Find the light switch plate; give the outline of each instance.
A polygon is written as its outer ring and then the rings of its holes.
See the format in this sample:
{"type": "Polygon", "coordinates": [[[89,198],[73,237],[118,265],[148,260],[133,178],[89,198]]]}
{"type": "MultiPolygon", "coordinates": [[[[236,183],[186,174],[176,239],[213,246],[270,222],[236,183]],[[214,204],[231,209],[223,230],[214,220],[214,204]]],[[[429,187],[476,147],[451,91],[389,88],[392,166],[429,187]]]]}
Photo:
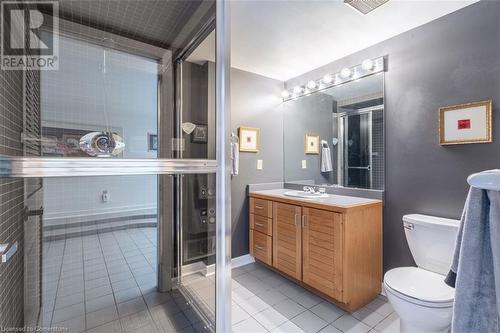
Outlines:
{"type": "Polygon", "coordinates": [[[306,160],[302,160],[302,169],[306,169],[307,167],[307,161],[306,160]]]}
{"type": "Polygon", "coordinates": [[[263,160],[259,159],[257,161],[257,170],[262,170],[263,168],[263,160]]]}

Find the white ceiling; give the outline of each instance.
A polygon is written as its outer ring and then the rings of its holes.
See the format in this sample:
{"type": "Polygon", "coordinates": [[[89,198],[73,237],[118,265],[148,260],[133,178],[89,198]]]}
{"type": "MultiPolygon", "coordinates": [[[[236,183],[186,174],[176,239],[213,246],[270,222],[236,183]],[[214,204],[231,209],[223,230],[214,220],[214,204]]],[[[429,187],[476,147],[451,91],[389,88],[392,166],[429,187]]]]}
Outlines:
{"type": "MultiPolygon", "coordinates": [[[[231,2],[232,67],[284,81],[402,33],[476,2],[478,0],[391,0],[367,15],[363,15],[346,5],[340,0],[307,1],[277,1],[263,0],[243,1],[235,0],[231,2]]],[[[190,57],[189,61],[214,60],[214,36],[212,33],[190,57]]]]}

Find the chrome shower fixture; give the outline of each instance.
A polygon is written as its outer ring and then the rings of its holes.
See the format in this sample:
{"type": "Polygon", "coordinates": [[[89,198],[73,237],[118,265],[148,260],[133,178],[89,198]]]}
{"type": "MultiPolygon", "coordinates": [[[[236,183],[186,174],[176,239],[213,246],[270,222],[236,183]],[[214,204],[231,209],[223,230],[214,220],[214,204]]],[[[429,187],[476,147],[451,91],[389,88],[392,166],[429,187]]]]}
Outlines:
{"type": "Polygon", "coordinates": [[[125,149],[125,144],[123,140],[117,133],[105,132],[90,132],[83,136],[79,141],[80,149],[86,153],[91,156],[100,157],[106,157],[115,156],[121,153],[125,149]]]}

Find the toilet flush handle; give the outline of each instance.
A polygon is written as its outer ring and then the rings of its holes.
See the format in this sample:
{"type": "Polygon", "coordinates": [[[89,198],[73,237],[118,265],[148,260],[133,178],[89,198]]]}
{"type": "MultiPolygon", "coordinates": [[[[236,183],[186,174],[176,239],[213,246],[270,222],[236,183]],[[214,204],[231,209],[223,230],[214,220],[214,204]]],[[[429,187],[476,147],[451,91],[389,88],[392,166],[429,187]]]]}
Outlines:
{"type": "Polygon", "coordinates": [[[414,224],[412,223],[404,222],[404,228],[408,229],[409,230],[413,230],[414,228],[414,224]]]}

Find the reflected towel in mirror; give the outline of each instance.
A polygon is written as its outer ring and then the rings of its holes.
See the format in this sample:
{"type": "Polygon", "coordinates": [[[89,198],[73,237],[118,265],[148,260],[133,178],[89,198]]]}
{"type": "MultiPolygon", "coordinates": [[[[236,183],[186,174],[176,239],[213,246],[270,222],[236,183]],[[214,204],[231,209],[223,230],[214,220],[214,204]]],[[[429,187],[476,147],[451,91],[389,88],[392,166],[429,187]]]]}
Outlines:
{"type": "Polygon", "coordinates": [[[327,141],[323,140],[321,140],[321,172],[329,172],[333,171],[332,165],[331,152],[329,147],[327,141]]]}

